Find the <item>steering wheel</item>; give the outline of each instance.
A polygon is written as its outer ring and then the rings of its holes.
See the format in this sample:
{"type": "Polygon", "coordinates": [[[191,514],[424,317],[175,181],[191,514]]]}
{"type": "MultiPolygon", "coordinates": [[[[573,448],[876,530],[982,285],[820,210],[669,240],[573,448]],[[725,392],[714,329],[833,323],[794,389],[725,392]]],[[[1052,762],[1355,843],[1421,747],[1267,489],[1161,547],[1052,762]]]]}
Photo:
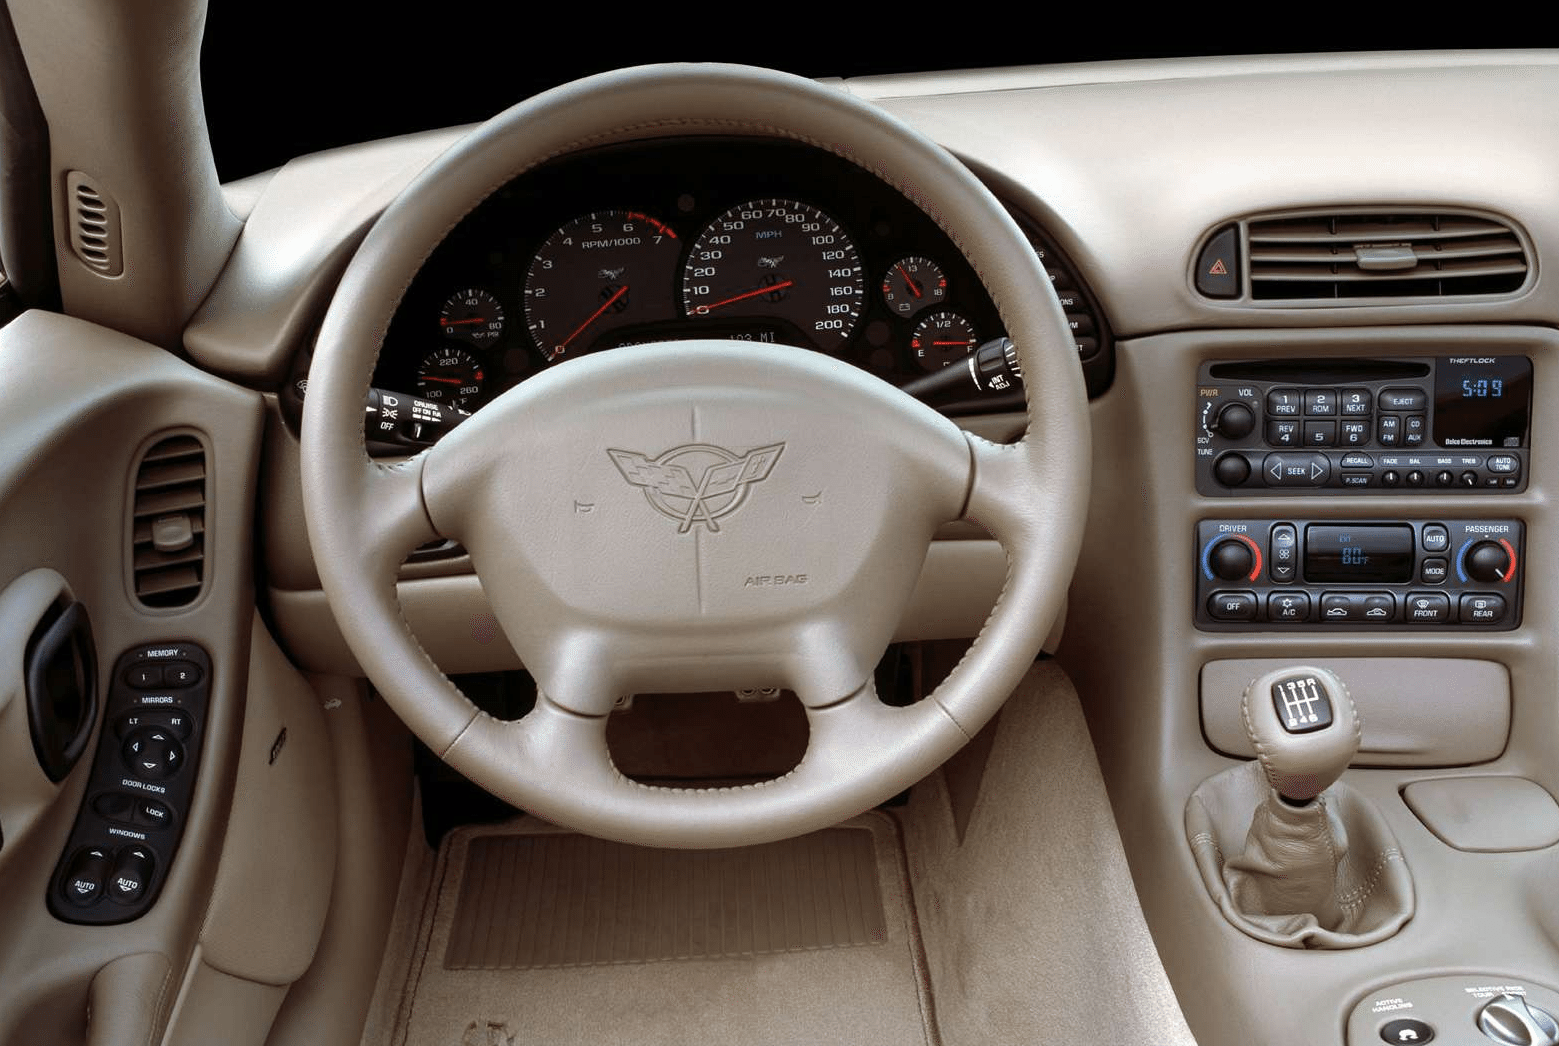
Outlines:
{"type": "Polygon", "coordinates": [[[318,336],[302,423],[303,498],[313,555],[340,629],[365,672],[414,733],[455,769],[513,805],[589,834],[648,846],[711,847],[769,842],[839,822],[907,788],[956,751],[994,714],[1034,659],[1058,612],[1076,559],[1087,502],[1089,455],[1087,398],[1064,317],[1030,245],[994,197],[952,156],[902,123],[838,89],[782,74],[726,65],[663,65],[601,75],[537,96],[494,117],[440,157],[386,209],[349,264],[318,336]],[[864,371],[817,353],[726,341],[685,341],[589,355],[558,365],[504,393],[432,447],[405,462],[377,464],[365,454],[363,400],[391,314],[427,255],[464,216],[500,186],[549,159],[605,143],[704,134],[786,137],[841,155],[897,188],[947,232],[984,281],[1018,350],[1027,388],[1028,433],[1015,445],[987,443],[864,371]],[[789,687],[806,707],[811,739],[801,763],[778,780],[730,789],[678,790],[636,784],[611,765],[605,722],[620,695],[755,686],[789,687]],[[977,518],[1006,550],[1008,576],[992,614],[965,657],[934,693],[910,707],[888,707],[876,697],[872,675],[915,585],[936,527],[955,518],[977,518]],[[499,721],[474,708],[431,660],[407,627],[396,598],[396,569],[413,548],[441,536],[464,544],[502,629],[539,685],[536,708],[518,721],[499,721]]]}

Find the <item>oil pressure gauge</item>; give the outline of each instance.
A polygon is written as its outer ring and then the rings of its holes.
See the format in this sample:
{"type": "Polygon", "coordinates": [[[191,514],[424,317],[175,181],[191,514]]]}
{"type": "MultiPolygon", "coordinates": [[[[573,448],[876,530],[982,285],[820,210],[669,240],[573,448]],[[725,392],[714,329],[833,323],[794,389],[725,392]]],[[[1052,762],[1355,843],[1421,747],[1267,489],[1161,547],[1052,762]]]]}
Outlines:
{"type": "Polygon", "coordinates": [[[496,341],[502,334],[505,322],[505,312],[495,297],[486,290],[472,288],[457,291],[445,302],[439,316],[440,332],[448,337],[463,339],[475,345],[487,345],[496,341]]]}

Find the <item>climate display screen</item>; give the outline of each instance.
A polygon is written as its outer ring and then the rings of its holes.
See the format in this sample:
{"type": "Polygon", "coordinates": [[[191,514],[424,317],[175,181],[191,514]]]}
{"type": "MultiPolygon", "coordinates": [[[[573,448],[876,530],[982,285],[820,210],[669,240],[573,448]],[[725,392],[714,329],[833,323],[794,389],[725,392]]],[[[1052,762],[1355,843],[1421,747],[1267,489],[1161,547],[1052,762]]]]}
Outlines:
{"type": "Polygon", "coordinates": [[[1364,524],[1342,525],[1312,524],[1305,527],[1304,573],[1309,582],[1356,584],[1403,583],[1412,581],[1414,562],[1414,530],[1409,524],[1364,524]]]}
{"type": "Polygon", "coordinates": [[[1533,370],[1530,359],[1522,356],[1454,357],[1438,360],[1435,373],[1434,441],[1443,448],[1469,447],[1516,448],[1525,446],[1529,420],[1533,370]]]}

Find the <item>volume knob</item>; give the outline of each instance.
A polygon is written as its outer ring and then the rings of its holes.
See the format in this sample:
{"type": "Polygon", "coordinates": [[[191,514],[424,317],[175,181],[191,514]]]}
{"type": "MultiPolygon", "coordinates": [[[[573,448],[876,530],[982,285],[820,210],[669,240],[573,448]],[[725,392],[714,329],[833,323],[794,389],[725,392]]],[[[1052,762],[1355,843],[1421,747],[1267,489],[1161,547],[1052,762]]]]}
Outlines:
{"type": "Polygon", "coordinates": [[[1211,433],[1235,440],[1240,439],[1250,434],[1255,429],[1256,419],[1254,411],[1244,403],[1234,402],[1223,405],[1210,420],[1209,429],[1211,433]]]}

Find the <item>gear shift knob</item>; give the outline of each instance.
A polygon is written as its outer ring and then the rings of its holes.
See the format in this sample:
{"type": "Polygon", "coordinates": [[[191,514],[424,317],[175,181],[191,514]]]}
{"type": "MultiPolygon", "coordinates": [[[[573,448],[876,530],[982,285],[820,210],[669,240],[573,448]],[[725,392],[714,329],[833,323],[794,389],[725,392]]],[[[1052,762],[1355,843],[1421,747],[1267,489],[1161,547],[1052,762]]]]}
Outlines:
{"type": "Polygon", "coordinates": [[[1270,786],[1289,804],[1297,806],[1307,803],[1337,780],[1355,756],[1360,741],[1360,725],[1351,696],[1343,683],[1329,670],[1303,665],[1274,670],[1259,677],[1246,689],[1242,701],[1243,722],[1270,786]]]}

